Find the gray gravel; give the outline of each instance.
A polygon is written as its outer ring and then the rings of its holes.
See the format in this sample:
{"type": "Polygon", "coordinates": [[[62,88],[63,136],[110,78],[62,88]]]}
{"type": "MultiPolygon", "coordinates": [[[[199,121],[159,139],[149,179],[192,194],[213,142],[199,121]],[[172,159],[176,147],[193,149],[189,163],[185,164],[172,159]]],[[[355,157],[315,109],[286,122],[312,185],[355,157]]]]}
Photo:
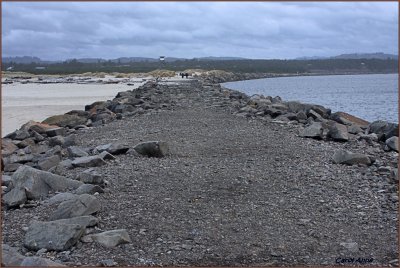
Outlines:
{"type": "MultiPolygon", "coordinates": [[[[170,93],[176,104],[166,109],[150,110],[94,128],[77,130],[77,146],[93,147],[117,141],[132,147],[144,141],[165,141],[169,146],[169,155],[161,158],[142,157],[132,152],[116,156],[116,160],[106,161],[106,165],[94,168],[109,182],[105,193],[96,196],[101,204],[101,210],[95,215],[100,221],[98,227],[89,229],[89,234],[118,229],[126,229],[133,242],[108,249],[96,243],[80,243],[67,252],[46,252],[40,256],[60,261],[67,265],[99,265],[109,263],[121,266],[133,265],[138,266],[154,265],[173,266],[257,266],[336,265],[347,258],[373,259],[368,265],[381,266],[398,265],[397,227],[398,223],[398,192],[396,183],[382,166],[397,168],[397,152],[384,152],[382,147],[372,147],[356,141],[344,143],[303,138],[298,135],[302,126],[295,124],[274,123],[262,117],[236,116],[230,100],[218,86],[200,87],[200,83],[184,82],[163,87],[165,94],[170,93]],[[331,158],[335,151],[340,149],[361,153],[373,154],[377,161],[371,166],[334,164],[331,158]]],[[[27,256],[36,254],[23,248],[24,228],[34,219],[46,222],[56,209],[57,205],[41,204],[27,208],[3,211],[3,243],[16,247],[27,256]]],[[[78,168],[63,171],[67,177],[74,178],[86,168],[78,168]]],[[[359,265],[356,260],[346,265],[359,265]]]]}

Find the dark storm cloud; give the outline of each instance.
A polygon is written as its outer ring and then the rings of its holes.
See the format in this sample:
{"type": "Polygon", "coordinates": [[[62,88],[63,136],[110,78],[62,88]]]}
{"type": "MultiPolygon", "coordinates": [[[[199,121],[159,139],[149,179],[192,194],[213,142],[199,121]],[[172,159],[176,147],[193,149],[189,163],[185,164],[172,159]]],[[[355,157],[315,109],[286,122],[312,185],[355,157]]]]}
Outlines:
{"type": "Polygon", "coordinates": [[[174,57],[227,56],[236,56],[254,58],[290,58],[302,56],[329,56],[343,53],[364,52],[374,52],[397,53],[398,42],[397,27],[398,23],[397,2],[341,2],[327,3],[309,2],[305,3],[297,2],[249,2],[206,2],[62,2],[3,2],[3,22],[2,26],[3,48],[3,56],[38,56],[44,59],[65,59],[75,57],[93,57],[114,58],[124,56],[139,56],[154,57],[165,55],[174,57]]]}

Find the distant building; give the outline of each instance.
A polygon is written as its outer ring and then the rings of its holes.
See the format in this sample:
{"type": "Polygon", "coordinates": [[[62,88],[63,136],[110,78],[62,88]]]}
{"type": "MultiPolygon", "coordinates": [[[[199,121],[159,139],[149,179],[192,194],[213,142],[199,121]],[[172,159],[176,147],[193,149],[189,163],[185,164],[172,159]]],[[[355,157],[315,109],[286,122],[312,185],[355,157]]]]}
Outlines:
{"type": "Polygon", "coordinates": [[[9,67],[5,70],[10,71],[14,70],[14,68],[12,65],[11,67],[9,67]]]}
{"type": "Polygon", "coordinates": [[[163,62],[165,61],[165,56],[160,56],[159,59],[162,63],[163,62]]]}
{"type": "Polygon", "coordinates": [[[44,70],[47,68],[45,67],[41,67],[39,66],[34,68],[37,70],[44,70]]]}

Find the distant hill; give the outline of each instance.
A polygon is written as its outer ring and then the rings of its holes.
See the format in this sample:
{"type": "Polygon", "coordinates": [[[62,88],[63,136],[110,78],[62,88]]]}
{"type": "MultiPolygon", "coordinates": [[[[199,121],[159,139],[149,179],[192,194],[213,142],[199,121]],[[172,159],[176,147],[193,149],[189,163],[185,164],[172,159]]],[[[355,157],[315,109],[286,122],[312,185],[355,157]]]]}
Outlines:
{"type": "Polygon", "coordinates": [[[397,60],[398,59],[398,55],[391,54],[387,54],[380,52],[376,52],[378,53],[361,53],[343,54],[335,56],[329,57],[314,56],[306,57],[300,57],[294,59],[296,60],[312,60],[333,59],[393,59],[397,60]]]}
{"type": "Polygon", "coordinates": [[[336,56],[330,58],[337,59],[398,59],[398,55],[391,54],[387,54],[380,52],[376,53],[363,53],[357,54],[359,53],[347,54],[343,54],[336,56]]]}
{"type": "Polygon", "coordinates": [[[216,61],[225,60],[223,61],[230,60],[244,60],[247,58],[235,57],[218,57],[208,56],[210,57],[206,57],[194,58],[194,59],[202,61],[216,61]]]}

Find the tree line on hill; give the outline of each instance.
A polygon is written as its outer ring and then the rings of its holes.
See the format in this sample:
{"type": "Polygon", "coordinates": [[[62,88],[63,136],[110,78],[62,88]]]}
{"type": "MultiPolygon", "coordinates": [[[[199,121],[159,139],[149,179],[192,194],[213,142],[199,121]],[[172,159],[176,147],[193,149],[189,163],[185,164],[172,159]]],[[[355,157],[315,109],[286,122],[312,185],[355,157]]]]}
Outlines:
{"type": "Polygon", "coordinates": [[[219,70],[241,73],[286,73],[290,74],[303,73],[398,73],[398,59],[386,58],[388,59],[350,59],[330,58],[331,59],[295,60],[263,60],[245,59],[213,60],[185,59],[173,61],[147,61],[125,62],[108,60],[89,62],[85,63],[75,59],[61,62],[46,63],[46,62],[24,64],[11,61],[2,63],[2,71],[17,71],[26,72],[34,74],[73,74],[89,72],[104,72],[109,73],[113,72],[126,73],[130,73],[149,72],[158,69],[166,69],[176,71],[180,71],[188,69],[219,70]]]}

